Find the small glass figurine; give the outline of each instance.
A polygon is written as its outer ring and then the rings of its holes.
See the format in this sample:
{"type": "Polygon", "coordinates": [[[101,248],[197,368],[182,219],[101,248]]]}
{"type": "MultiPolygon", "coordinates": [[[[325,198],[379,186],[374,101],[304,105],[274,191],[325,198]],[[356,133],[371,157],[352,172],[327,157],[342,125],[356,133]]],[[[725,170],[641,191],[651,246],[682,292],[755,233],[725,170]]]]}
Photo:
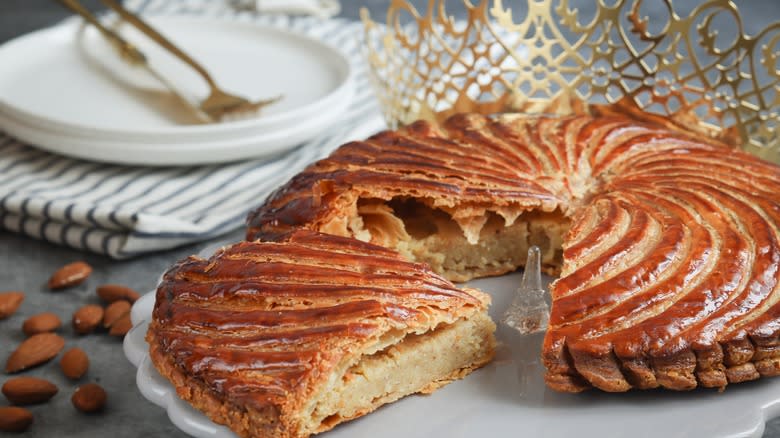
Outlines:
{"type": "Polygon", "coordinates": [[[541,259],[539,247],[533,246],[529,248],[523,276],[521,283],[510,306],[504,314],[503,322],[523,334],[530,334],[544,331],[548,324],[550,310],[545,298],[547,291],[542,287],[541,274],[541,259]]]}

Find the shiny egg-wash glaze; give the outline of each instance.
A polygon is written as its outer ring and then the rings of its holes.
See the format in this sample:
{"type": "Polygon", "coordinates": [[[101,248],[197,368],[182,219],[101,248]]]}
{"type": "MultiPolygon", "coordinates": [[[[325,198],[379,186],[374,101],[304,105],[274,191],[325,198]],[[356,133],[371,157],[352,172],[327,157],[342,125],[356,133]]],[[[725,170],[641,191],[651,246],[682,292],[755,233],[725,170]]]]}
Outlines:
{"type": "Polygon", "coordinates": [[[605,127],[581,137],[579,141],[593,145],[589,161],[595,174],[603,177],[602,183],[584,211],[578,213],[564,252],[564,276],[553,285],[554,306],[544,350],[548,384],[558,389],[579,390],[591,385],[610,391],[662,387],[681,390],[702,386],[716,387],[780,373],[780,355],[777,350],[779,316],[777,284],[779,256],[777,237],[780,178],[778,167],[748,155],[675,134],[650,133],[619,136],[620,128],[601,121],[605,127]],[[625,224],[609,244],[600,243],[601,229],[625,224]]]}
{"type": "Polygon", "coordinates": [[[364,141],[347,143],[329,157],[312,165],[274,193],[268,201],[249,215],[247,239],[271,240],[276,234],[286,232],[293,228],[322,224],[340,213],[336,206],[341,204],[345,195],[354,193],[369,194],[374,198],[389,199],[400,196],[434,199],[435,207],[450,207],[467,204],[497,209],[502,206],[519,205],[528,208],[554,209],[558,202],[557,195],[552,189],[558,182],[547,176],[558,166],[554,156],[541,160],[539,154],[547,150],[516,149],[510,141],[503,124],[488,124],[486,119],[466,115],[453,117],[443,129],[426,122],[417,122],[399,132],[385,131],[364,141]]]}
{"type": "MultiPolygon", "coordinates": [[[[358,358],[366,345],[373,345],[391,334],[423,334],[486,311],[490,297],[474,289],[460,289],[421,265],[407,262],[393,251],[355,240],[303,230],[291,233],[275,242],[243,242],[223,249],[208,260],[190,256],[167,271],[157,290],[153,319],[147,335],[153,364],[176,386],[179,395],[218,423],[227,425],[240,436],[299,437],[326,430],[349,418],[339,418],[324,422],[318,430],[306,430],[301,424],[305,404],[323,390],[329,378],[348,358],[358,358]]],[[[476,362],[467,364],[448,380],[430,383],[431,390],[467,374],[490,360],[494,343],[492,331],[485,345],[485,355],[476,362]]],[[[378,401],[364,414],[387,402],[378,401]]]]}
{"type": "Polygon", "coordinates": [[[609,391],[662,387],[678,390],[713,387],[780,374],[780,310],[778,286],[780,203],[780,167],[697,134],[683,131],[664,119],[650,116],[630,117],[605,109],[601,114],[563,117],[506,115],[493,118],[477,115],[457,115],[439,126],[424,121],[345,145],[329,157],[306,169],[249,216],[248,239],[267,239],[293,228],[319,229],[343,211],[345,204],[367,194],[377,198],[411,197],[450,211],[465,207],[494,211],[509,207],[548,211],[559,209],[573,222],[564,240],[562,275],[552,286],[552,314],[543,349],[547,385],[557,390],[574,392],[594,387],[609,391]]]}

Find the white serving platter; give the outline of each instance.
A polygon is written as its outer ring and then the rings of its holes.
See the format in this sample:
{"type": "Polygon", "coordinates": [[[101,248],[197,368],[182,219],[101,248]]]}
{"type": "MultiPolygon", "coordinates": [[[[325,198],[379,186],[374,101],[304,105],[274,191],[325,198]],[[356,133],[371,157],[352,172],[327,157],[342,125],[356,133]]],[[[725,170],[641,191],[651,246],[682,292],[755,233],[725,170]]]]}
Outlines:
{"type": "MultiPolygon", "coordinates": [[[[30,144],[58,153],[87,159],[125,164],[154,165],[185,165],[213,163],[268,156],[290,149],[321,134],[345,115],[354,94],[353,78],[349,62],[325,35],[321,41],[287,30],[231,20],[199,17],[150,17],[149,21],[203,64],[226,90],[254,99],[283,95],[282,100],[263,110],[262,116],[215,124],[181,124],[185,112],[164,85],[145,70],[126,65],[96,29],[74,18],[53,27],[26,35],[0,46],[0,129],[30,144]]],[[[174,84],[181,93],[199,101],[207,95],[205,83],[191,70],[128,25],[121,25],[118,30],[147,54],[154,69],[174,84]]]]}
{"type": "MultiPolygon", "coordinates": [[[[661,390],[615,394],[592,391],[579,394],[561,394],[546,388],[543,382],[543,368],[539,359],[542,335],[522,336],[500,323],[496,334],[500,344],[497,356],[491,364],[427,396],[410,396],[359,419],[338,426],[322,436],[330,438],[396,438],[400,436],[408,438],[440,436],[451,437],[600,437],[709,437],[714,438],[761,437],[766,421],[780,413],[780,378],[731,385],[722,393],[712,390],[699,390],[683,393],[661,390]]],[[[165,409],[173,423],[183,431],[195,437],[235,437],[230,430],[214,423],[179,398],[169,382],[159,375],[149,360],[147,345],[144,338],[154,304],[154,292],[149,292],[134,305],[132,316],[134,328],[124,340],[125,354],[137,368],[137,386],[147,399],[165,409]]],[[[497,322],[510,302],[512,294],[520,282],[520,274],[514,274],[472,281],[467,284],[490,293],[493,298],[491,314],[497,322]]]]}

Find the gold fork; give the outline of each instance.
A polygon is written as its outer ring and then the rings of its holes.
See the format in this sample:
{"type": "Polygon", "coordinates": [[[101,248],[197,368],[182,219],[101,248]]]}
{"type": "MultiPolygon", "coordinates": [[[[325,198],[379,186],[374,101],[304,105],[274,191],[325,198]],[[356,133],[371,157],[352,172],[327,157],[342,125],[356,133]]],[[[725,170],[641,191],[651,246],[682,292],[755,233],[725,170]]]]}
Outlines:
{"type": "MultiPolygon", "coordinates": [[[[258,115],[261,109],[278,101],[282,96],[252,102],[247,99],[226,92],[219,87],[205,68],[182,50],[136,15],[126,9],[118,2],[114,0],[100,0],[114,11],[124,20],[128,22],[164,48],[194,69],[206,82],[210,89],[209,96],[198,105],[198,110],[205,114],[212,122],[258,115]]],[[[80,15],[88,22],[93,25],[112,43],[116,46],[125,60],[137,65],[148,66],[147,58],[140,50],[113,31],[106,27],[77,0],[56,0],[65,6],[80,15]]],[[[167,86],[178,95],[176,90],[164,81],[167,86]]]]}

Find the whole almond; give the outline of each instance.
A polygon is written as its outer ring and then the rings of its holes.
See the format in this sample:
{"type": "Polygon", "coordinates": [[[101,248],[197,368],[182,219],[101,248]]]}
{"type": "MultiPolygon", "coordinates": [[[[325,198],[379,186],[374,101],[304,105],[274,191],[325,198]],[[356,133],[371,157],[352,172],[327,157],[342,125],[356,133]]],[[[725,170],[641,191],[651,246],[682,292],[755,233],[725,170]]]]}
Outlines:
{"type": "Polygon", "coordinates": [[[132,327],[132,323],[129,311],[113,323],[110,328],[109,333],[110,336],[124,337],[129,331],[132,327]]]}
{"type": "Polygon", "coordinates": [[[77,310],[73,315],[72,322],[75,331],[79,334],[88,334],[95,330],[100,324],[104,315],[104,309],[98,305],[86,305],[77,310]]]}
{"type": "Polygon", "coordinates": [[[134,303],[141,296],[138,292],[131,288],[120,284],[105,284],[97,287],[97,295],[104,301],[108,303],[112,303],[119,300],[125,300],[134,303]]]}
{"type": "Polygon", "coordinates": [[[60,362],[60,364],[63,374],[70,379],[76,380],[82,377],[87,371],[89,367],[89,359],[86,353],[82,350],[78,348],[71,348],[62,355],[60,362]]]}
{"type": "Polygon", "coordinates": [[[11,291],[7,292],[0,292],[0,319],[5,319],[12,315],[19,307],[23,301],[25,297],[24,293],[17,291],[11,291]]]}
{"type": "Polygon", "coordinates": [[[47,380],[39,378],[22,376],[8,379],[2,387],[2,392],[5,396],[12,404],[21,405],[34,404],[46,402],[54,396],[58,391],[57,386],[47,380]]]}
{"type": "Polygon", "coordinates": [[[104,327],[107,328],[111,327],[116,321],[126,314],[130,312],[131,304],[127,301],[123,300],[119,300],[114,302],[107,306],[104,313],[103,324],[104,327]]]}
{"type": "Polygon", "coordinates": [[[106,402],[107,395],[104,389],[100,386],[94,383],[88,383],[76,389],[71,399],[74,406],[80,411],[87,413],[96,412],[102,410],[106,402]]]}
{"type": "Polygon", "coordinates": [[[53,333],[40,333],[32,336],[23,341],[7,360],[6,369],[6,373],[14,373],[39,365],[48,361],[55,357],[61,350],[64,347],[65,341],[61,336],[53,333]]]}
{"type": "Polygon", "coordinates": [[[32,413],[26,409],[18,407],[0,407],[0,431],[9,432],[23,432],[32,424],[33,419],[32,413]]]}
{"type": "Polygon", "coordinates": [[[61,325],[61,320],[56,314],[49,312],[45,312],[32,316],[25,320],[22,327],[22,331],[28,336],[41,333],[56,331],[61,325]]]}
{"type": "Polygon", "coordinates": [[[48,282],[48,287],[53,290],[61,289],[77,285],[83,282],[88,278],[92,271],[92,267],[83,261],[73,262],[62,267],[53,273],[48,282]]]}

